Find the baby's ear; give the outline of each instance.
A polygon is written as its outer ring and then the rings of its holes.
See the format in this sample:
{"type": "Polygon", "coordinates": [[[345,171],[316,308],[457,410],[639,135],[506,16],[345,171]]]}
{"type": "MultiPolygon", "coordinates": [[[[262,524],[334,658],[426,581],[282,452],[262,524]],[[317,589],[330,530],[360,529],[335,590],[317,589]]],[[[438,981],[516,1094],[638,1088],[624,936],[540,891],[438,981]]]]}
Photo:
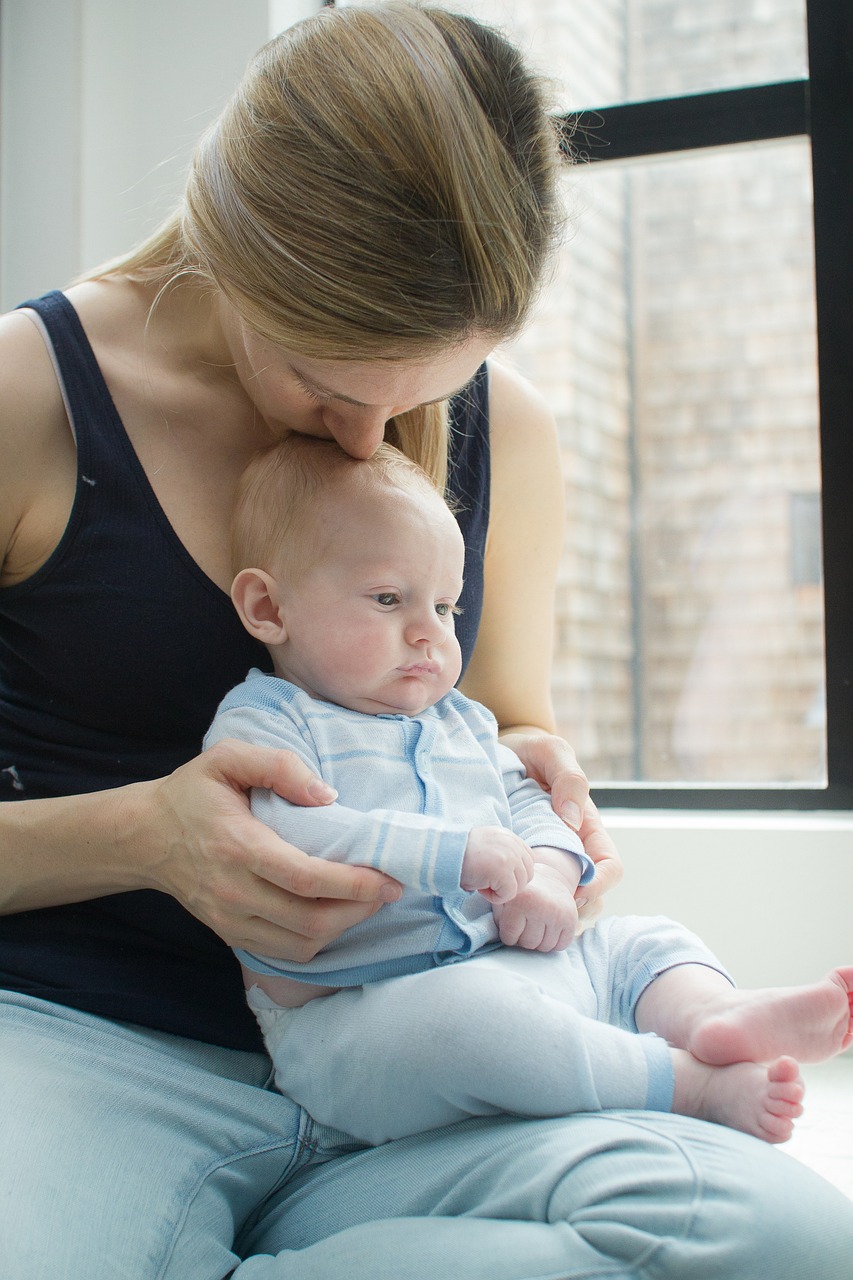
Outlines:
{"type": "Polygon", "coordinates": [[[232,584],[231,598],[245,628],[257,639],[266,645],[278,645],[288,638],[282,617],[278,583],[271,575],[260,569],[249,568],[239,571],[232,584]]]}

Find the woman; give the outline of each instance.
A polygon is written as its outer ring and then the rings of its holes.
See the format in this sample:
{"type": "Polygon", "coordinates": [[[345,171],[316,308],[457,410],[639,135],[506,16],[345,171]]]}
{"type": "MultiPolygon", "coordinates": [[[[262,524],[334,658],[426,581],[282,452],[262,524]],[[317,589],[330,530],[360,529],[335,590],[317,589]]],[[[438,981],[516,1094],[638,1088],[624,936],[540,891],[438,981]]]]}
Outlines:
{"type": "Polygon", "coordinates": [[[355,457],[369,456],[386,433],[439,477],[448,461],[446,401],[452,394],[449,474],[467,541],[464,690],[489,705],[530,770],[542,779],[598,864],[591,900],[618,878],[618,864],[568,748],[553,737],[547,675],[553,581],[561,533],[554,425],[528,387],[485,356],[525,321],[554,237],[554,142],[533,83],[508,45],[476,23],[400,3],[323,13],[266,47],[197,153],[181,211],[142,248],[70,289],[5,318],[0,333],[0,483],[3,794],[0,947],[2,979],[5,1269],[28,1280],[167,1276],[187,1280],[236,1276],[475,1277],[608,1274],[714,1277],[844,1275],[853,1242],[853,1211],[825,1184],[740,1135],[667,1116],[583,1116],[560,1122],[477,1121],[374,1150],[353,1149],[272,1092],[229,946],[302,960],[399,892],[380,874],[311,860],[251,820],[246,789],[269,785],[297,803],[323,803],[323,788],[289,757],[233,745],[196,755],[217,700],[260,656],[229,606],[228,513],[237,478],[252,454],[284,428],[336,440],[355,457]]]}

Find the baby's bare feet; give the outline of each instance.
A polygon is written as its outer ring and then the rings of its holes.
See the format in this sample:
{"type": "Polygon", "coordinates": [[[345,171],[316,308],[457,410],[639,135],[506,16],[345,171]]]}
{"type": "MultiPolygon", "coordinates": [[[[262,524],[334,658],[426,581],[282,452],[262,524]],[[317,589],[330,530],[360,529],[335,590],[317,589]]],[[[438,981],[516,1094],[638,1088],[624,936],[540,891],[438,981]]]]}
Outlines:
{"type": "Polygon", "coordinates": [[[720,1065],[744,1062],[769,1062],[784,1054],[790,1054],[800,1062],[811,1063],[825,1061],[853,1044],[853,967],[834,969],[822,981],[810,986],[729,992],[701,1009],[685,1046],[695,1057],[708,1064],[720,1065]]]}
{"type": "Polygon", "coordinates": [[[750,1062],[744,1062],[723,1066],[712,1066],[698,1060],[685,1050],[672,1049],[675,1078],[673,1111],[740,1130],[770,1143],[783,1143],[792,1136],[794,1120],[802,1114],[803,1085],[796,1061],[784,1056],[768,1066],[750,1062]]]}

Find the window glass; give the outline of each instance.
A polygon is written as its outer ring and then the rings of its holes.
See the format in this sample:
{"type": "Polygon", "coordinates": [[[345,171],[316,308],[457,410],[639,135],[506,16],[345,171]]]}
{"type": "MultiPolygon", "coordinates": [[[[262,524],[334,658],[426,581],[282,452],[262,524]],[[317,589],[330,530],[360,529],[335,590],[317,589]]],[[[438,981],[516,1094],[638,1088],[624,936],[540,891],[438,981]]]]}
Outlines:
{"type": "Polygon", "coordinates": [[[555,106],[566,111],[738,86],[802,78],[807,71],[805,0],[539,0],[436,0],[443,7],[463,11],[504,29],[554,85],[555,106]]]}
{"type": "Polygon", "coordinates": [[[825,780],[822,595],[820,581],[819,461],[809,151],[804,139],[614,166],[578,166],[565,176],[572,230],[534,322],[506,355],[543,390],[558,417],[566,481],[568,533],[558,599],[554,691],[560,726],[595,781],[820,784],[825,780]]]}

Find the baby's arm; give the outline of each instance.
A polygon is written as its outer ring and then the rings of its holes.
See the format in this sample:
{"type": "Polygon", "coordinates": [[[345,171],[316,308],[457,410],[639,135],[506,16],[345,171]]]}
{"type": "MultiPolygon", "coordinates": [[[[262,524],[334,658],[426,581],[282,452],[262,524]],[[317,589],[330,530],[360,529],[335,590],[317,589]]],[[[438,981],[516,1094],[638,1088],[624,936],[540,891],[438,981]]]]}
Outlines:
{"type": "MultiPolygon", "coordinates": [[[[273,830],[308,854],[334,861],[377,868],[407,887],[438,897],[460,891],[479,891],[491,901],[506,901],[530,880],[533,862],[530,850],[520,838],[502,827],[471,827],[434,816],[386,808],[356,809],[337,801],[319,808],[306,808],[288,803],[274,792],[256,789],[251,794],[252,813],[273,830]]],[[[273,714],[255,707],[239,706],[220,712],[207,739],[207,745],[228,736],[292,751],[329,783],[339,780],[327,773],[301,720],[290,718],[285,707],[273,714]]]]}
{"type": "MultiPolygon", "coordinates": [[[[272,830],[308,854],[336,862],[380,868],[404,885],[433,895],[459,890],[461,871],[469,830],[466,826],[423,815],[387,809],[357,810],[337,800],[316,810],[289,803],[270,790],[254,789],[251,794],[251,811],[272,830]]],[[[343,783],[323,765],[309,732],[297,717],[291,718],[284,706],[272,713],[263,708],[240,705],[220,711],[206,739],[206,747],[228,736],[293,752],[330,785],[343,783]]]]}

